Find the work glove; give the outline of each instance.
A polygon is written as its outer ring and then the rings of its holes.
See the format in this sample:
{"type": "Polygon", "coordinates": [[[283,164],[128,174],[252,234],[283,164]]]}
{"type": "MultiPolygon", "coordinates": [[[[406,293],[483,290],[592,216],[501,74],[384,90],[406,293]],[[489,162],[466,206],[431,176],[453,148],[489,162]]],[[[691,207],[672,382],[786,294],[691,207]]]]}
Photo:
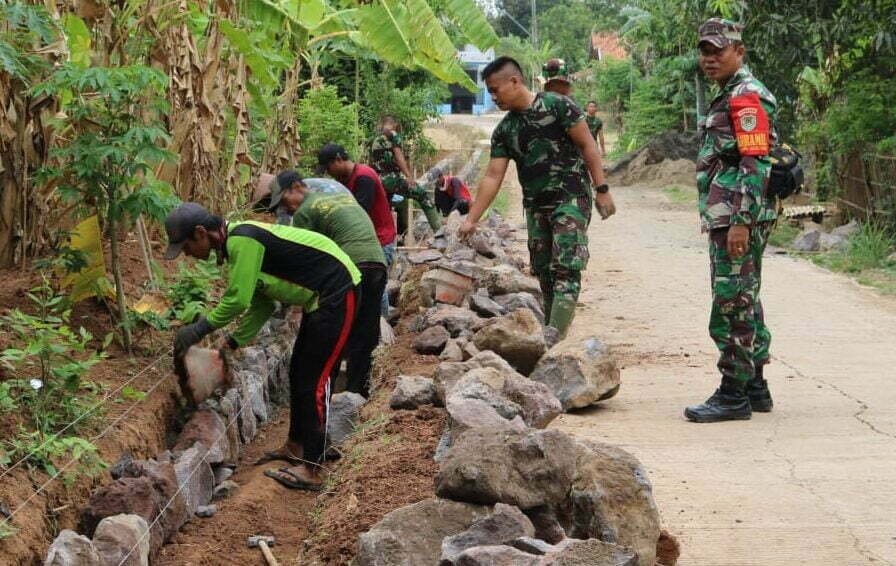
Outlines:
{"type": "Polygon", "coordinates": [[[192,346],[201,341],[203,337],[215,330],[204,316],[198,319],[195,323],[180,328],[177,332],[174,341],[174,355],[175,359],[181,358],[187,351],[192,346]]]}

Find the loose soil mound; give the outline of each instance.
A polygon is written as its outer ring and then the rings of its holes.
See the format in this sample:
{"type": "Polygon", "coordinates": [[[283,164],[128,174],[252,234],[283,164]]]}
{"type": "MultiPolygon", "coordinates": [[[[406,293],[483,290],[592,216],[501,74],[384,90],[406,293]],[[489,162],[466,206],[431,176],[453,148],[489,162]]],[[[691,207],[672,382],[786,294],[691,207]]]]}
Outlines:
{"type": "Polygon", "coordinates": [[[608,170],[613,185],[649,185],[666,186],[676,184],[689,184],[694,182],[694,165],[699,147],[699,139],[697,134],[666,132],[651,139],[644,147],[617,160],[608,170]]]}

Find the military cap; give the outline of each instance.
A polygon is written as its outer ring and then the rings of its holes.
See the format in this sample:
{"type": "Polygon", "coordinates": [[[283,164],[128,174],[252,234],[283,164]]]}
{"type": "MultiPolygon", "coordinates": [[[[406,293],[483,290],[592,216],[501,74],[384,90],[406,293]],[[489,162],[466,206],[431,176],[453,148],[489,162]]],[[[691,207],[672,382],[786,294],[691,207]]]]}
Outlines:
{"type": "Polygon", "coordinates": [[[542,72],[545,82],[556,80],[564,81],[570,83],[572,79],[567,65],[563,59],[553,58],[547,61],[543,66],[542,72]]]}
{"type": "Polygon", "coordinates": [[[698,45],[704,42],[708,42],[721,49],[733,43],[742,41],[742,37],[743,25],[727,19],[719,18],[711,18],[700,26],[698,33],[699,38],[698,45]]]}

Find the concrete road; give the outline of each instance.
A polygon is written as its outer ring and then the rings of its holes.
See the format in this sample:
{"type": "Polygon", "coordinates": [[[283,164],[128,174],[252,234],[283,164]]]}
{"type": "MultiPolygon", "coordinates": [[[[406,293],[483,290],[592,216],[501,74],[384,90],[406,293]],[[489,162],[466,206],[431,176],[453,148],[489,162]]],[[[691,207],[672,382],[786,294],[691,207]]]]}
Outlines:
{"type": "MultiPolygon", "coordinates": [[[[694,206],[671,203],[662,190],[641,188],[614,188],[619,215],[590,225],[591,256],[572,336],[596,335],[611,343],[622,359],[622,387],[618,396],[599,407],[559,418],[554,426],[579,436],[614,443],[634,453],[647,467],[664,523],[682,544],[681,565],[825,565],[896,564],[896,301],[805,261],[770,253],[765,261],[762,295],[772,336],[773,363],[766,369],[776,404],[772,414],[756,414],[751,421],[693,425],[682,418],[683,406],[704,400],[717,385],[716,350],[707,333],[710,294],[706,238],[699,233],[694,206]]],[[[503,190],[518,191],[515,172],[511,169],[503,190]]],[[[488,129],[496,120],[488,118],[469,121],[488,129]]]]}

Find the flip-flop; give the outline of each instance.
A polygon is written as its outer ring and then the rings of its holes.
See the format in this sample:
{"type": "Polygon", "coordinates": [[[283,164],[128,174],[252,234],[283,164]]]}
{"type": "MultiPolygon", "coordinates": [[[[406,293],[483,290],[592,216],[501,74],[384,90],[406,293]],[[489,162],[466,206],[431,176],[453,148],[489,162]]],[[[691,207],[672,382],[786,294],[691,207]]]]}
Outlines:
{"type": "Polygon", "coordinates": [[[322,491],[322,484],[310,483],[301,478],[296,474],[292,472],[286,467],[282,467],[277,470],[269,469],[264,471],[264,475],[275,480],[286,488],[313,491],[322,491]],[[285,474],[293,479],[285,478],[281,474],[285,474]]]}
{"type": "Polygon", "coordinates": [[[277,449],[279,450],[265,452],[262,457],[256,460],[253,465],[259,465],[275,461],[284,461],[296,465],[303,463],[302,459],[286,453],[285,449],[277,449]]]}

